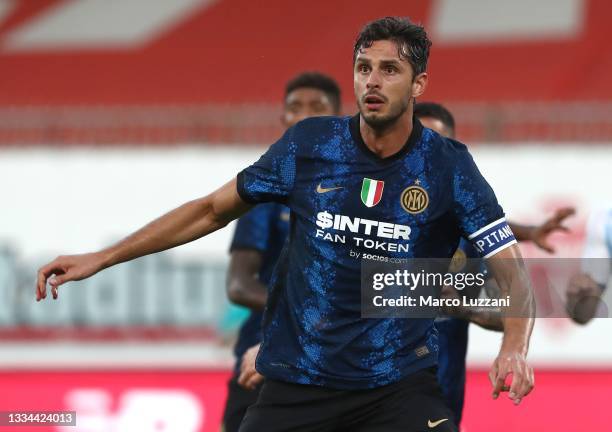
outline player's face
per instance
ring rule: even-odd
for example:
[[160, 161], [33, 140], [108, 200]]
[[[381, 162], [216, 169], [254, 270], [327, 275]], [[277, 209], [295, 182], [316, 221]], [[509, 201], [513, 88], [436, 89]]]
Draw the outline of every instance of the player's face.
[[455, 138], [454, 130], [446, 126], [443, 122], [438, 119], [431, 117], [419, 117], [420, 121], [424, 127], [431, 129], [435, 131], [441, 135], [450, 138]]
[[385, 127], [392, 124], [407, 112], [412, 113], [412, 99], [418, 97], [424, 92], [427, 82], [427, 73], [421, 73], [415, 77], [412, 67], [408, 61], [399, 55], [397, 44], [392, 41], [383, 40], [374, 42], [369, 48], [362, 48], [356, 58], [354, 69], [354, 85], [355, 95], [360, 112], [366, 123], [375, 128]]
[[285, 101], [284, 112], [281, 118], [283, 125], [288, 128], [294, 125], [300, 121], [310, 117], [319, 116], [333, 115], [337, 114], [332, 103], [327, 95], [321, 90], [313, 88], [298, 88], [288, 94]]

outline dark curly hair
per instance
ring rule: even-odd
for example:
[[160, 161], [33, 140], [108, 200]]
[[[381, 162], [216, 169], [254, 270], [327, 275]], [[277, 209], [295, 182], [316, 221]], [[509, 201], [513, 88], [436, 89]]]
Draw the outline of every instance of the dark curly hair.
[[425, 72], [427, 68], [427, 64], [431, 43], [423, 26], [412, 23], [408, 18], [394, 17], [384, 17], [368, 23], [364, 27], [359, 34], [354, 45], [353, 62], [354, 64], [358, 54], [361, 49], [370, 47], [374, 41], [385, 40], [390, 40], [396, 43], [399, 56], [405, 58], [411, 65], [415, 75]]
[[442, 105], [438, 103], [430, 102], [420, 102], [414, 105], [414, 115], [417, 117], [428, 117], [439, 120], [446, 127], [454, 133], [455, 129], [455, 120], [453, 116], [449, 110]]
[[290, 80], [286, 85], [285, 92], [285, 98], [292, 92], [297, 89], [306, 88], [313, 88], [322, 91], [329, 99], [335, 112], [340, 112], [341, 108], [341, 91], [339, 86], [333, 78], [318, 72], [304, 72]]

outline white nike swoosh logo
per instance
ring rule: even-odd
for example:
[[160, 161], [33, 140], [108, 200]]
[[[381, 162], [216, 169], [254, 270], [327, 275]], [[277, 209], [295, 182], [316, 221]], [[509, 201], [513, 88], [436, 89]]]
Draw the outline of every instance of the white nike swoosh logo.
[[443, 418], [445, 419], [438, 420], [434, 422], [433, 422], [430, 420], [428, 420], [428, 427], [430, 428], [434, 428], [441, 424], [442, 423], [448, 420], [448, 418]]
[[321, 194], [340, 189], [343, 189], [343, 187], [339, 187], [323, 188], [320, 183], [317, 187], [316, 192]]

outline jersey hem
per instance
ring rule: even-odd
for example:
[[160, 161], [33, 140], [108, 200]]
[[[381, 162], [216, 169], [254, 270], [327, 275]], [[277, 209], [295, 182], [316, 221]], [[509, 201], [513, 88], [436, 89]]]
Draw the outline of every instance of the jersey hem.
[[[313, 376], [309, 377], [309, 382], [305, 382], [304, 378], [304, 372], [291, 368], [290, 371], [295, 372], [295, 376], [289, 377], [280, 373], [278, 368], [268, 367], [258, 362], [256, 369], [260, 373], [266, 378], [285, 382], [293, 384], [312, 385], [340, 390], [363, 390], [377, 388], [395, 383], [423, 369], [437, 365], [437, 356], [432, 354], [416, 361], [410, 364], [401, 374], [392, 376], [385, 379], [377, 378], [369, 378], [349, 381], [339, 378], [319, 377]], [[284, 367], [283, 370], [288, 370]]]

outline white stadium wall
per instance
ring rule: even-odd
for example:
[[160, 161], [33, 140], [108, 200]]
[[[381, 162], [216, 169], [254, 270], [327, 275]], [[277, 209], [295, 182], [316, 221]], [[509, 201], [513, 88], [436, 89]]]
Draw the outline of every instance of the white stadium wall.
[[[24, 267], [34, 270], [47, 259], [60, 253], [74, 253], [96, 249], [117, 239], [158, 215], [190, 199], [207, 194], [230, 179], [241, 169], [256, 159], [264, 149], [251, 147], [237, 148], [193, 146], [159, 149], [131, 147], [110, 149], [81, 148], [10, 150], [0, 150], [0, 196], [1, 202], [0, 247], [11, 247]], [[568, 222], [575, 234], [554, 236], [559, 256], [578, 257], [582, 248], [584, 223], [590, 210], [612, 201], [612, 145], [591, 146], [567, 145], [554, 147], [532, 145], [480, 146], [473, 148], [473, 154], [482, 172], [494, 188], [509, 217], [513, 220], [528, 223], [540, 221], [555, 208], [566, 204], [578, 207], [578, 215]], [[603, 319], [584, 327], [573, 326], [567, 319], [541, 319], [536, 326], [530, 355], [535, 364], [557, 366], [603, 366], [612, 364], [612, 344], [599, 342], [609, 339], [612, 321]], [[233, 229], [231, 227], [172, 252], [174, 260], [213, 262], [223, 266], [227, 259], [227, 249]], [[500, 340], [499, 335], [473, 328], [470, 334], [470, 360], [472, 365], [488, 365]], [[543, 256], [531, 247], [523, 246], [526, 256]], [[223, 287], [218, 287], [219, 296], [225, 296]]]

